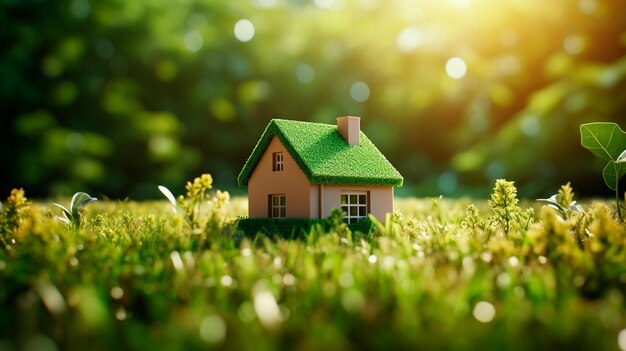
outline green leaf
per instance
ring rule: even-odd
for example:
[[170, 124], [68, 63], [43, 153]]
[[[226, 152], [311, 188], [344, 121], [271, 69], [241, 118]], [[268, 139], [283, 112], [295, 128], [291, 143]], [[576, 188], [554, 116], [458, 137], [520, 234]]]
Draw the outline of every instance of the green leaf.
[[176, 200], [174, 196], [168, 188], [164, 186], [160, 185], [159, 184], [158, 188], [169, 201], [171, 203], [173, 211], [176, 212], [177, 212], [176, 205]]
[[97, 200], [96, 198], [93, 198], [89, 195], [83, 192], [78, 192], [73, 195], [70, 205], [71, 211], [71, 213], [74, 218], [78, 218], [78, 211], [84, 207], [84, 206], [90, 202]]
[[605, 167], [603, 171], [603, 177], [607, 186], [612, 190], [616, 190], [618, 185], [619, 179], [625, 175], [626, 175], [626, 163], [609, 162]]
[[72, 218], [72, 214], [71, 213], [68, 209], [61, 205], [57, 203], [52, 203], [52, 205], [54, 205], [62, 209], [64, 214], [66, 218], [66, 219], [70, 220]]
[[596, 122], [592, 123], [583, 124], [580, 126], [581, 140], [581, 145], [591, 151], [593, 154], [602, 159], [608, 161], [616, 162], [620, 156], [620, 155], [626, 148], [626, 134], [617, 124], [609, 122]]

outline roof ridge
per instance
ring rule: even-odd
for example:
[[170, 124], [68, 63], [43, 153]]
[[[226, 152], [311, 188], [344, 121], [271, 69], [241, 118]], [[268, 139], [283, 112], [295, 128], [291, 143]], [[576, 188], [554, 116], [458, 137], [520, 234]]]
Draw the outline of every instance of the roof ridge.
[[268, 124], [236, 180], [240, 186], [246, 186], [249, 179], [268, 146], [273, 136], [277, 137], [293, 158], [310, 182], [314, 184], [327, 184], [401, 186], [403, 182], [402, 176], [361, 130], [361, 144], [356, 147], [350, 146], [339, 132], [336, 125], [332, 124], [277, 118], [272, 118]]

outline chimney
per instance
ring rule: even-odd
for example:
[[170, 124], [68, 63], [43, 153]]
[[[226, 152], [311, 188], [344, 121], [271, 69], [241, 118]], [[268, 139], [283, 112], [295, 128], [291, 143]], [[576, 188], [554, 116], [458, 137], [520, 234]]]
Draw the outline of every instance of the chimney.
[[348, 143], [348, 144], [352, 146], [356, 146], [360, 144], [360, 117], [347, 116], [337, 118], [337, 127], [339, 132]]

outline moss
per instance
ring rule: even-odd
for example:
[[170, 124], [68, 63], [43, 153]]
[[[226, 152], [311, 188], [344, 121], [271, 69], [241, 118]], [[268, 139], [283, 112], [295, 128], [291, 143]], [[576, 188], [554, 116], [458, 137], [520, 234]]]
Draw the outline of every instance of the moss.
[[268, 125], [242, 170], [238, 178], [238, 185], [246, 186], [251, 175], [273, 136], [276, 135], [305, 174], [311, 183], [316, 184], [372, 185], [375, 186], [401, 186], [403, 182], [402, 176], [366, 136], [361, 131], [360, 138], [360, 146], [350, 146], [340, 134], [335, 125], [277, 119], [273, 119]]

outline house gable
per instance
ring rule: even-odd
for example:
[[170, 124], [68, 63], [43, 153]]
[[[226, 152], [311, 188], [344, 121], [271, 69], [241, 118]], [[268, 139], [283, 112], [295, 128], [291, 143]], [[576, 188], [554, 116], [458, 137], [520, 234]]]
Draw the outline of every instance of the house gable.
[[[310, 185], [306, 176], [301, 170], [295, 161], [281, 142], [276, 136], [273, 136], [261, 156], [258, 163], [249, 179], [249, 187], [248, 196], [250, 217], [269, 217], [269, 211], [271, 207], [268, 202], [270, 201], [272, 196], [283, 195], [286, 200], [286, 217], [310, 217]], [[280, 152], [283, 156], [283, 165], [281, 170], [277, 170], [274, 166], [274, 155]]]

